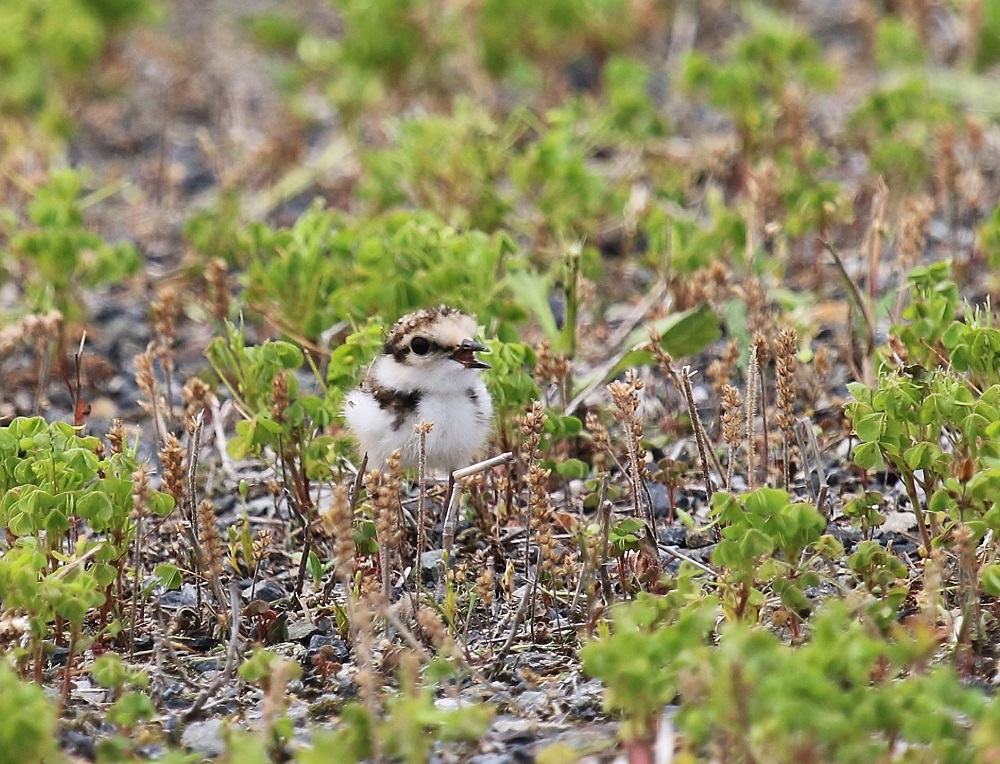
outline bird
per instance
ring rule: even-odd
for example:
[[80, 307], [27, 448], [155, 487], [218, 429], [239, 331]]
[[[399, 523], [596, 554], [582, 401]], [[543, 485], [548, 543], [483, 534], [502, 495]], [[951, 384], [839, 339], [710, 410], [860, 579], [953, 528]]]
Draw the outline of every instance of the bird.
[[373, 362], [361, 384], [346, 396], [343, 412], [348, 427], [358, 442], [370, 468], [381, 469], [394, 451], [399, 450], [403, 468], [417, 466], [420, 452], [420, 437], [415, 428], [421, 421], [433, 425], [425, 437], [425, 465], [428, 470], [451, 473], [471, 462], [487, 441], [492, 429], [493, 402], [480, 372], [491, 367], [475, 355], [489, 350], [476, 339], [477, 323], [474, 317], [454, 308], [441, 305], [416, 311], [400, 318], [388, 334], [381, 353]]

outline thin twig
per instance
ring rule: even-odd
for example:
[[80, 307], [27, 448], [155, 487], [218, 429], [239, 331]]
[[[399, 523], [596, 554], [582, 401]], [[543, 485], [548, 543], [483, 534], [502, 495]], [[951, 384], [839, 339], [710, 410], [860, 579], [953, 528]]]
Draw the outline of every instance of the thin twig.
[[241, 613], [240, 609], [241, 597], [238, 583], [234, 580], [229, 583], [231, 629], [224, 667], [214, 682], [203, 690], [195, 700], [192, 705], [181, 717], [182, 722], [191, 721], [200, 711], [206, 702], [218, 689], [231, 680], [240, 644], [239, 635], [241, 623]]
[[512, 646], [517, 634], [519, 627], [523, 621], [529, 604], [532, 600], [537, 578], [537, 569], [529, 577], [529, 579], [522, 588], [523, 592], [521, 600], [516, 611], [507, 637], [504, 643], [493, 658], [494, 669], [499, 668], [503, 659]]
[[756, 485], [756, 473], [754, 438], [754, 420], [757, 402], [756, 390], [758, 379], [758, 365], [757, 348], [754, 344], [750, 350], [750, 356], [747, 373], [746, 410], [746, 428], [748, 471], [748, 490], [753, 491]]
[[622, 344], [653, 307], [662, 303], [668, 290], [667, 284], [660, 279], [653, 287], [647, 295], [630, 313], [624, 320], [615, 335], [608, 340], [607, 346], [618, 348], [614, 354], [610, 357], [596, 370], [587, 386], [576, 395], [568, 405], [564, 413], [571, 416], [595, 390], [602, 385], [607, 377], [627, 353], [631, 352], [635, 347]]
[[[710, 501], [714, 491], [714, 485], [711, 478], [709, 456], [710, 450], [707, 437], [695, 404], [691, 382], [692, 371], [690, 366], [685, 365], [682, 370], [681, 378], [682, 388], [688, 407], [695, 435], [697, 447], [703, 471], [707, 494]], [[721, 466], [716, 462], [716, 467], [720, 475], [722, 474]]]
[[480, 473], [497, 466], [513, 461], [514, 457], [512, 452], [505, 452], [498, 455], [454, 471], [452, 475], [458, 480]]
[[458, 481], [470, 476], [486, 471], [496, 466], [511, 462], [514, 457], [512, 452], [505, 452], [501, 454], [457, 470], [451, 473], [443, 523], [443, 549], [450, 554], [454, 539], [455, 527], [457, 520], [457, 510], [461, 492]]
[[672, 548], [658, 544], [658, 549], [679, 560], [689, 563], [704, 572], [710, 575], [715, 576], [717, 572], [708, 566]]
[[215, 437], [216, 447], [219, 454], [221, 464], [226, 476], [234, 482], [238, 483], [241, 477], [245, 477], [235, 467], [226, 447], [227, 439], [224, 427], [226, 417], [233, 406], [231, 400], [221, 404], [213, 394], [210, 403], [212, 410], [212, 426]]
[[867, 348], [869, 353], [875, 348], [875, 333], [872, 318], [868, 309], [867, 303], [853, 279], [849, 275], [837, 249], [827, 239], [819, 239], [833, 258], [836, 265], [841, 274], [854, 301], [861, 313], [865, 324]]
[[[187, 490], [182, 511], [187, 522], [181, 523], [191, 548], [193, 568], [201, 574], [208, 569], [208, 561], [199, 539], [196, 494], [196, 479], [204, 421], [204, 409], [195, 416], [195, 428], [189, 440], [188, 457]], [[221, 608], [226, 600], [221, 584], [217, 576], [208, 576], [208, 581], [217, 604]], [[199, 585], [199, 601], [201, 590]]]
[[416, 429], [419, 438], [418, 479], [417, 545], [414, 564], [415, 583], [417, 592], [422, 591], [422, 557], [424, 550], [427, 518], [426, 501], [427, 497], [426, 474], [426, 437], [433, 424], [421, 421], [417, 424]]

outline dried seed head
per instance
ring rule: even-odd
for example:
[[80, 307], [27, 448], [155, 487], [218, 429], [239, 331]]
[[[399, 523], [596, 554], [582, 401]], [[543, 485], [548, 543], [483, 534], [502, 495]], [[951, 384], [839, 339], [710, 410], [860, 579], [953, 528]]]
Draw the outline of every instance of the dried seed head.
[[[760, 335], [766, 337], [773, 333], [773, 318], [764, 285], [759, 277], [754, 276], [747, 279], [743, 286], [743, 294], [748, 313], [748, 326], [752, 336]], [[768, 358], [760, 357], [759, 362], [766, 365]]]
[[365, 477], [366, 486], [372, 505], [378, 543], [389, 553], [398, 552], [402, 541], [402, 531], [399, 519], [400, 509], [399, 492], [399, 475], [400, 451], [396, 450], [387, 461], [385, 471], [372, 470]]
[[494, 562], [491, 556], [481, 567], [481, 571], [477, 577], [476, 582], [476, 587], [479, 597], [487, 608], [491, 608], [494, 600], [495, 590], [494, 572], [493, 568]]
[[266, 528], [258, 532], [253, 544], [253, 555], [254, 563], [258, 564], [267, 557], [273, 540], [273, 535], [271, 531]]
[[197, 377], [191, 377], [182, 389], [182, 397], [185, 407], [185, 427], [189, 433], [194, 432], [197, 415], [208, 409], [211, 392], [209, 385]]
[[909, 197], [905, 202], [900, 222], [897, 251], [901, 266], [907, 270], [911, 268], [917, 263], [924, 252], [927, 228], [935, 205], [929, 197]]
[[285, 421], [285, 413], [289, 405], [289, 391], [288, 380], [285, 372], [279, 372], [272, 380], [272, 416], [276, 422], [281, 423]]
[[682, 388], [679, 376], [673, 366], [673, 358], [663, 349], [660, 335], [650, 326], [648, 330], [650, 339], [647, 346], [653, 354], [654, 359], [660, 372], [667, 376], [678, 390]]
[[796, 394], [796, 369], [797, 331], [792, 327], [786, 327], [780, 330], [775, 347], [776, 357], [775, 362], [777, 383], [777, 394], [776, 403], [778, 410], [778, 424], [788, 435], [794, 423], [794, 410]]
[[734, 449], [738, 448], [741, 440], [740, 428], [742, 421], [742, 398], [738, 389], [734, 386], [728, 384], [723, 386], [721, 398], [723, 411], [721, 419], [723, 439], [727, 445]]
[[569, 374], [569, 363], [565, 356], [552, 351], [550, 342], [546, 339], [541, 341], [536, 349], [535, 379], [541, 384], [561, 384]]
[[751, 344], [757, 351], [757, 360], [758, 364], [766, 367], [770, 361], [772, 356], [770, 339], [768, 335], [762, 332], [755, 332], [752, 337]]
[[220, 258], [215, 258], [210, 262], [205, 274], [210, 310], [213, 316], [219, 321], [223, 321], [229, 317], [231, 302], [231, 294], [229, 289], [227, 264]]
[[543, 469], [534, 463], [529, 466], [528, 479], [531, 513], [531, 523], [535, 541], [539, 548], [539, 561], [542, 573], [551, 574], [558, 559], [558, 554], [552, 534], [554, 519], [554, 510], [548, 490], [548, 481], [551, 474], [549, 470]]
[[616, 380], [609, 384], [607, 388], [611, 396], [615, 409], [613, 413], [616, 419], [621, 423], [631, 422], [639, 408], [639, 393], [644, 385], [633, 368], [626, 371], [624, 380]]
[[53, 340], [58, 337], [63, 319], [61, 312], [54, 310], [44, 314], [30, 314], [23, 317], [13, 324], [0, 329], [0, 355], [5, 355], [13, 351], [19, 344], [41, 340]]
[[146, 504], [150, 495], [149, 478], [149, 474], [147, 470], [144, 466], [140, 466], [132, 476], [133, 516], [138, 517], [142, 516], [145, 512]]
[[167, 288], [160, 292], [151, 306], [153, 328], [156, 335], [156, 355], [163, 362], [167, 360], [176, 340], [176, 320], [180, 314], [176, 291], [172, 288]]
[[956, 127], [952, 124], [947, 123], [938, 128], [936, 137], [937, 141], [934, 165], [934, 177], [938, 201], [943, 206], [948, 203], [948, 198], [955, 188], [958, 174], [957, 143]]
[[520, 431], [524, 439], [522, 450], [527, 459], [533, 459], [542, 435], [547, 418], [540, 400], [535, 400], [521, 419], [519, 426]]
[[156, 386], [155, 377], [153, 371], [153, 355], [148, 349], [147, 352], [137, 355], [134, 360], [136, 371], [136, 383], [140, 390], [148, 401], [154, 401], [156, 393]]
[[174, 499], [178, 507], [182, 504], [185, 496], [186, 486], [185, 452], [182, 448], [178, 439], [172, 434], [167, 433], [164, 445], [160, 452], [160, 459], [163, 470], [163, 485], [165, 489]]
[[981, 151], [985, 142], [985, 134], [983, 124], [981, 120], [974, 116], [966, 114], [963, 118], [964, 122], [964, 126], [967, 137], [969, 148], [973, 153], [977, 153]]
[[354, 567], [355, 545], [352, 513], [347, 485], [340, 485], [334, 492], [333, 500], [322, 517], [324, 527], [334, 540], [334, 554], [337, 577], [346, 584], [353, 575]]
[[124, 452], [125, 432], [123, 424], [120, 419], [114, 419], [111, 424], [107, 437], [112, 454], [121, 454]]
[[224, 557], [223, 548], [214, 510], [214, 504], [208, 500], [202, 500], [198, 508], [198, 524], [200, 532], [200, 541], [205, 554], [205, 563], [208, 569], [202, 573], [208, 578], [218, 579], [222, 573], [222, 561]]

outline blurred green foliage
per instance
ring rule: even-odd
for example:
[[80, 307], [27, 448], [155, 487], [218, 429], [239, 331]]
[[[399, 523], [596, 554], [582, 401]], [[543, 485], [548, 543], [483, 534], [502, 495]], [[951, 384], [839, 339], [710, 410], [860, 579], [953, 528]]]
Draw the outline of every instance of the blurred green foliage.
[[513, 244], [506, 234], [489, 235], [480, 231], [459, 232], [431, 213], [390, 213], [359, 221], [315, 205], [290, 228], [274, 229], [260, 223], [252, 224], [240, 234], [245, 247], [246, 300], [262, 314], [271, 316], [282, 329], [313, 339], [340, 320], [361, 321], [374, 314], [396, 317], [428, 305], [446, 303], [477, 315], [482, 321], [509, 316], [498, 296], [504, 288], [500, 276], [505, 257], [513, 251]]
[[782, 115], [782, 99], [789, 88], [797, 87], [806, 92], [831, 89], [837, 80], [837, 71], [824, 61], [821, 49], [815, 39], [783, 18], [761, 13], [757, 18], [753, 30], [730, 41], [722, 60], [713, 60], [699, 51], [692, 52], [686, 60], [683, 73], [683, 83], [688, 90], [731, 117], [741, 143], [743, 156], [751, 159], [776, 146], [777, 124]]
[[22, 221], [11, 211], [0, 229], [0, 265], [24, 283], [25, 307], [35, 311], [60, 310], [69, 321], [83, 316], [80, 300], [80, 288], [117, 283], [137, 271], [142, 264], [137, 249], [127, 242], [108, 243], [86, 226], [83, 215], [86, 201], [83, 195], [85, 177], [83, 172], [68, 169], [52, 172], [46, 185], [37, 189], [27, 209], [28, 221]]
[[64, 86], [82, 83], [89, 68], [98, 58], [109, 35], [150, 14], [154, 7], [151, 0], [4, 0], [0, 8], [0, 114], [35, 114], [47, 112], [50, 119], [62, 119]]
[[933, 140], [936, 130], [945, 123], [958, 121], [955, 108], [932, 93], [924, 78], [915, 76], [898, 85], [891, 85], [874, 90], [852, 115], [849, 122], [850, 133], [868, 154], [873, 170], [885, 175], [887, 182], [897, 189], [916, 189], [928, 180], [933, 167]]

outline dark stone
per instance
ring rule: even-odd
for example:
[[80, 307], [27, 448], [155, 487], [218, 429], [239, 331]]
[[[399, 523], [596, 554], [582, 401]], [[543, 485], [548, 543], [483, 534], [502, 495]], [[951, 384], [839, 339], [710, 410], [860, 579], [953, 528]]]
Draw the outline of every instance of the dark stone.
[[242, 592], [243, 601], [249, 601], [252, 599], [258, 599], [270, 603], [284, 598], [288, 595], [280, 586], [268, 580], [257, 581], [256, 586], [247, 586]]
[[347, 645], [343, 640], [332, 637], [326, 634], [314, 634], [309, 638], [308, 649], [311, 652], [315, 652], [326, 646], [330, 646], [333, 651], [333, 660], [342, 663], [346, 663], [350, 657], [350, 651]]
[[289, 641], [300, 642], [304, 642], [319, 631], [318, 627], [313, 623], [304, 619], [298, 619], [289, 623], [287, 628]]
[[181, 190], [184, 195], [193, 195], [206, 190], [212, 187], [216, 184], [216, 176], [210, 169], [202, 169], [190, 173], [186, 175], [181, 184]]
[[96, 742], [93, 736], [77, 730], [70, 729], [60, 736], [60, 747], [63, 753], [72, 755], [88, 761], [93, 761], [96, 756]]
[[183, 584], [180, 589], [164, 591], [160, 596], [159, 600], [161, 607], [167, 608], [196, 607], [198, 603], [196, 588], [191, 584]]
[[687, 528], [682, 525], [676, 524], [663, 527], [664, 526], [657, 527], [660, 543], [670, 546], [685, 547], [687, 540]]
[[578, 91], [590, 91], [598, 85], [601, 74], [601, 69], [597, 61], [592, 56], [586, 55], [578, 58], [567, 65], [565, 71], [570, 87]]

